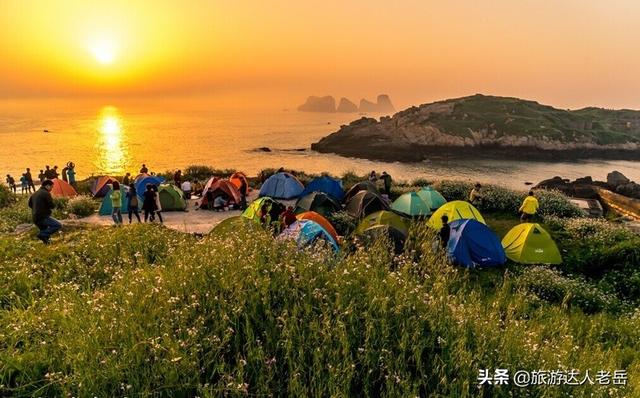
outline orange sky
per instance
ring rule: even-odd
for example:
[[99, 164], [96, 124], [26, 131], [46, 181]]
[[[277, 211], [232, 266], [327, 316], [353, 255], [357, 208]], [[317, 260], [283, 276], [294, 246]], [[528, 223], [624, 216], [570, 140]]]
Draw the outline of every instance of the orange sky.
[[[479, 92], [533, 99], [560, 107], [598, 106], [640, 108], [640, 28], [640, 4], [631, 0], [605, 1], [423, 1], [329, 1], [164, 1], [0, 0], [0, 97], [135, 97], [153, 95], [205, 95], [219, 98], [240, 97], [264, 101], [267, 97], [279, 106], [293, 107], [312, 94], [346, 96], [357, 102], [361, 97], [375, 98], [376, 93], [389, 93], [398, 107]], [[113, 62], [103, 65], [100, 54]]]

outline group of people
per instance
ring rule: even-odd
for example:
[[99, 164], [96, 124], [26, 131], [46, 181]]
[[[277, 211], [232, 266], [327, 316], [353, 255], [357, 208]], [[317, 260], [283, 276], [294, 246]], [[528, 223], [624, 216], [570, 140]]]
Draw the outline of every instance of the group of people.
[[[69, 161], [59, 174], [58, 167], [56, 164], [52, 169], [49, 165], [45, 165], [45, 169], [41, 169], [38, 176], [41, 185], [46, 180], [52, 180], [62, 177], [63, 181], [67, 182], [75, 188], [76, 187], [75, 170], [75, 164]], [[18, 180], [9, 174], [6, 175], [6, 182], [12, 192], [17, 194], [18, 182], [20, 183], [21, 194], [26, 194], [35, 193], [36, 189], [32, 173], [31, 173], [30, 168], [26, 168], [25, 172], [20, 176]]]
[[378, 178], [376, 173], [373, 169], [369, 175], [368, 180], [372, 183], [377, 186], [379, 179], [383, 182], [384, 193], [387, 197], [391, 195], [391, 189], [392, 179], [390, 175], [384, 170]]

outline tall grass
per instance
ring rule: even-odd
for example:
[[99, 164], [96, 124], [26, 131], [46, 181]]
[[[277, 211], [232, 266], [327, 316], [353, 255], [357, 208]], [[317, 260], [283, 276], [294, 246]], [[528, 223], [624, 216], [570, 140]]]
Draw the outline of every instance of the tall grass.
[[395, 258], [382, 243], [340, 257], [323, 250], [298, 251], [293, 243], [275, 241], [265, 234], [253, 234], [241, 229], [223, 236], [209, 236], [201, 240], [151, 224], [71, 232], [49, 248], [24, 238], [0, 237], [0, 395], [37, 396], [242, 396], [246, 395], [345, 396], [448, 396], [452, 397], [561, 396], [638, 396], [640, 388], [636, 382], [626, 387], [590, 385], [518, 388], [511, 385], [477, 388], [478, 369], [628, 369], [630, 382], [640, 377], [640, 311], [617, 317], [604, 312], [589, 316], [576, 307], [548, 302], [524, 289], [511, 271], [473, 272], [451, 267], [439, 251], [432, 248], [423, 229], [414, 230], [406, 253]]

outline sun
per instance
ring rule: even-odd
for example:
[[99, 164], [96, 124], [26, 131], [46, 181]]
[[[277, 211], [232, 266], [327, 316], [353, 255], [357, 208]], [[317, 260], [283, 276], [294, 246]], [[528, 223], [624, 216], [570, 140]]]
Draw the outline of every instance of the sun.
[[117, 49], [115, 45], [112, 41], [106, 40], [101, 40], [90, 43], [88, 47], [89, 51], [98, 62], [104, 65], [108, 65], [112, 64], [115, 60], [117, 55]]

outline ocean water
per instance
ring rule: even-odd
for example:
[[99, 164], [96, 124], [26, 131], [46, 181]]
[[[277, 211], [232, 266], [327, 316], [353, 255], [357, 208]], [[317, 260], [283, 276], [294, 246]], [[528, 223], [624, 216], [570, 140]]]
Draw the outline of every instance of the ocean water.
[[[35, 175], [46, 165], [63, 167], [70, 160], [76, 164], [78, 179], [93, 175], [121, 175], [128, 171], [135, 175], [143, 162], [153, 171], [160, 172], [196, 164], [241, 170], [252, 176], [266, 167], [294, 169], [315, 172], [327, 171], [336, 174], [351, 170], [361, 174], [386, 171], [396, 179], [411, 180], [419, 177], [435, 179], [450, 178], [501, 184], [518, 189], [526, 189], [525, 182], [536, 182], [557, 175], [567, 178], [575, 178], [590, 175], [597, 179], [604, 179], [610, 170], [619, 170], [633, 180], [640, 181], [640, 162], [591, 160], [576, 162], [536, 162], [513, 160], [486, 160], [428, 161], [407, 164], [371, 161], [309, 151], [310, 144], [360, 116], [354, 115], [306, 113], [283, 110], [231, 110], [209, 104], [205, 101], [179, 104], [154, 100], [130, 103], [42, 101], [0, 102], [0, 173], [18, 176], [28, 166]], [[269, 147], [271, 152], [259, 151], [260, 147]]]

